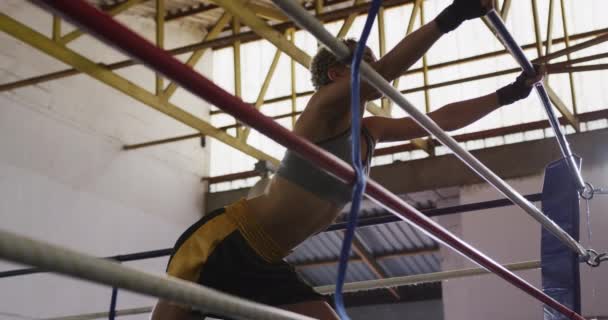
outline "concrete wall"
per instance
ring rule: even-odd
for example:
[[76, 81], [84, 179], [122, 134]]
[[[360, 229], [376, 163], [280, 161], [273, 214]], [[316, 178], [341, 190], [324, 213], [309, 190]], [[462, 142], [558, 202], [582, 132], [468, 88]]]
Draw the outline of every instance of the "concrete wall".
[[[85, 76], [82, 75], [0, 94], [0, 228], [5, 229], [98, 256], [104, 256], [171, 247], [181, 232], [200, 217], [204, 207], [203, 187], [199, 179], [208, 173], [207, 151], [196, 140], [133, 151], [121, 151], [123, 144], [140, 142], [194, 132], [190, 128]], [[0, 319], [44, 318], [108, 310], [111, 289], [57, 276], [42, 274], [0, 280]], [[0, 83], [5, 83], [66, 68], [67, 67], [2, 33], [0, 37]], [[51, 26], [50, 16], [20, 0], [0, 1], [0, 11], [48, 34]], [[121, 54], [85, 36], [69, 45], [75, 50], [96, 61], [113, 62], [124, 58]], [[200, 41], [204, 33], [186, 26], [167, 24], [167, 48]], [[141, 67], [132, 67], [118, 72], [133, 82], [150, 90], [154, 88], [154, 74]], [[201, 117], [208, 118], [208, 105], [180, 91], [172, 101]], [[150, 39], [154, 38], [154, 24], [150, 19], [124, 17], [120, 20]], [[118, 301], [119, 309], [151, 305], [154, 299], [121, 292]], [[129, 263], [133, 267], [158, 273], [163, 272], [167, 258]], [[196, 68], [208, 74], [212, 73], [209, 54]], [[0, 261], [0, 270], [9, 270], [18, 266]], [[141, 315], [131, 319], [147, 319], [147, 315]], [[64, 25], [64, 32], [70, 31], [69, 26]]]
[[[521, 210], [514, 207], [507, 207], [442, 218], [441, 223], [448, 226], [465, 240], [485, 253], [503, 263], [540, 259], [540, 225], [529, 217]], [[445, 320], [484, 319], [514, 319], [529, 320], [542, 318], [542, 306], [535, 300], [495, 276], [481, 276], [443, 282]], [[583, 316], [608, 316], [608, 306], [603, 302], [608, 294], [608, 267], [604, 265], [598, 268], [591, 268], [583, 264], [581, 268], [583, 312]], [[605, 214], [608, 208], [608, 196], [597, 196], [591, 203], [590, 208], [593, 234], [592, 239], [592, 247], [604, 253], [608, 248], [608, 237], [604, 231], [608, 228], [608, 218]], [[461, 203], [467, 203], [494, 199], [500, 197], [495, 190], [485, 185], [475, 185], [462, 188], [461, 195]], [[583, 175], [592, 183], [605, 186], [608, 179], [608, 164], [604, 161], [584, 161]], [[522, 193], [536, 193], [542, 190], [543, 177], [539, 175], [510, 181], [512, 185]], [[442, 264], [444, 270], [475, 266], [449, 250], [443, 249], [444, 257]], [[588, 247], [586, 216], [586, 203], [581, 201], [581, 242]], [[530, 270], [517, 273], [537, 287], [541, 286], [540, 270]]]

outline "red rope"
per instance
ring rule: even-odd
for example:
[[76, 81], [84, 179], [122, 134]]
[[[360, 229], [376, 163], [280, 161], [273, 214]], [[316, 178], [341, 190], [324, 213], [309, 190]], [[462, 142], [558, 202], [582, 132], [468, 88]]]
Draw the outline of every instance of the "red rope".
[[[264, 134], [347, 183], [353, 183], [355, 176], [353, 169], [343, 161], [302, 138], [297, 136], [243, 101], [227, 92], [200, 74], [116, 21], [111, 17], [82, 0], [35, 0], [41, 5], [93, 34], [99, 39], [132, 57], [172, 80], [195, 95], [220, 108], [251, 127]], [[404, 220], [417, 225], [441, 241], [518, 288], [571, 319], [584, 320], [582, 316], [569, 309], [460, 239], [450, 233], [442, 227], [372, 180], [369, 180], [365, 193], [371, 198], [384, 205]]]

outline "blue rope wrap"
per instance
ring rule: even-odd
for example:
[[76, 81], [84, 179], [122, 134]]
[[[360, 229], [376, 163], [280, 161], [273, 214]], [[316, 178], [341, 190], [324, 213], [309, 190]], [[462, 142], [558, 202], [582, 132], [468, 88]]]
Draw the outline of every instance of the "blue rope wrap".
[[112, 291], [110, 307], [108, 320], [114, 320], [116, 316], [116, 308], [117, 300], [118, 288], [113, 286]]
[[356, 176], [350, 212], [341, 250], [334, 298], [336, 311], [342, 320], [348, 320], [350, 319], [345, 309], [343, 299], [342, 291], [344, 284], [352, 242], [355, 234], [355, 230], [357, 223], [360, 206], [366, 183], [366, 177], [361, 159], [361, 146], [360, 142], [361, 130], [360, 87], [360, 78], [359, 69], [369, 35], [382, 0], [373, 0], [365, 25], [353, 56], [351, 67], [351, 111], [352, 121], [351, 125], [352, 145], [352, 162]]

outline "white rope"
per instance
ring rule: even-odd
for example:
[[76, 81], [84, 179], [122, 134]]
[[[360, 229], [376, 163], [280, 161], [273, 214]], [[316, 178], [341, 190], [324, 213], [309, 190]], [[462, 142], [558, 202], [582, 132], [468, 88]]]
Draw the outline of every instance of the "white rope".
[[[42, 320], [83, 320], [106, 319], [109, 317], [109, 312], [105, 311], [107, 312], [102, 312], [82, 314], [77, 315], [65, 316], [49, 318], [41, 319]], [[115, 315], [116, 317], [123, 316], [145, 314], [152, 313], [153, 307], [151, 306], [148, 307], [144, 307], [116, 310]]]
[[[490, 272], [482, 268], [469, 268], [465, 269], [461, 269], [422, 274], [364, 281], [346, 283], [343, 292], [355, 292], [396, 287], [410, 285], [416, 285], [425, 283], [436, 282], [452, 279], [469, 277], [489, 274]], [[44, 320], [91, 320], [103, 318], [108, 318], [109, 312], [92, 313], [43, 319]], [[541, 261], [529, 261], [507, 264], [503, 266], [512, 271], [519, 271], [524, 270], [537, 269], [541, 267]], [[117, 316], [133, 315], [150, 313], [153, 307], [142, 307], [140, 308], [124, 309], [115, 311]], [[314, 290], [323, 295], [333, 294], [335, 290], [335, 285], [316, 286]]]
[[[416, 121], [421, 127], [434, 136], [445, 146], [449, 149], [476, 173], [522, 209], [570, 248], [579, 255], [583, 257], [589, 257], [588, 251], [555, 223], [544, 215], [540, 210], [470, 153], [462, 147], [430, 118], [419, 110], [403, 97], [401, 93], [397, 90], [368, 64], [364, 61], [361, 65], [361, 74], [364, 79], [387, 97], [391, 99]], [[273, 0], [273, 2], [301, 27], [309, 32], [332, 51], [340, 60], [348, 60], [351, 54], [347, 46], [338, 40], [330, 33], [324, 27], [315, 17], [310, 14], [298, 3], [292, 0]]]
[[42, 268], [46, 270], [94, 282], [168, 300], [195, 307], [202, 311], [220, 315], [225, 315], [235, 319], [259, 319], [310, 320], [311, 318], [283, 310], [245, 300], [190, 282], [170, 277], [162, 276], [140, 271], [117, 263], [97, 258], [71, 250], [14, 234], [0, 229], [0, 258]]
[[[468, 277], [492, 273], [483, 268], [470, 268], [464, 269], [436, 272], [416, 275], [361, 281], [348, 283], [344, 285], [343, 292], [356, 292], [377, 289], [389, 288], [409, 285], [413, 285], [446, 280], [451, 279]], [[512, 271], [532, 269], [540, 268], [541, 264], [540, 261], [529, 261], [503, 265], [504, 267]], [[332, 294], [335, 290], [335, 285], [327, 285], [325, 286], [314, 287], [316, 291], [322, 294]]]

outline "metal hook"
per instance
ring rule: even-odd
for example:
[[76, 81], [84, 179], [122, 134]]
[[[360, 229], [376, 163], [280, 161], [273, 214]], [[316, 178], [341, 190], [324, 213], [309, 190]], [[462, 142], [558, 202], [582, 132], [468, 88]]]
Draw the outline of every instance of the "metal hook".
[[594, 196], [596, 190], [594, 189], [593, 185], [587, 182], [585, 182], [585, 186], [583, 190], [580, 191], [580, 195], [583, 199], [587, 200], [591, 200]]
[[587, 250], [588, 255], [586, 263], [590, 266], [593, 267], [598, 267], [604, 261], [608, 261], [608, 253], [606, 253], [598, 254], [595, 250], [591, 249]]

